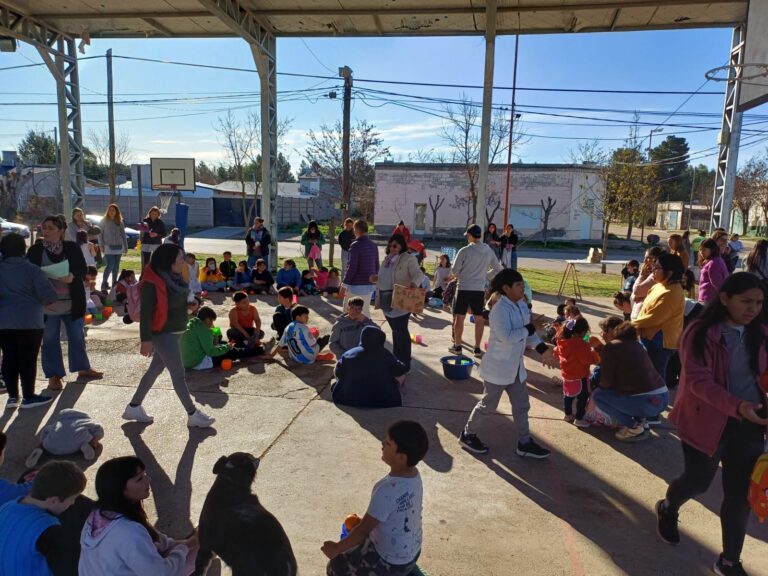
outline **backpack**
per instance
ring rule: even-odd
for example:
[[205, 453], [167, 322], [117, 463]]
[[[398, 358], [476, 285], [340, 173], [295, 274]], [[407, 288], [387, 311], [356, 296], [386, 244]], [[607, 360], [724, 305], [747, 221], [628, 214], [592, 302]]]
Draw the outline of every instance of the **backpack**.
[[125, 309], [127, 314], [131, 319], [138, 322], [140, 320], [141, 300], [141, 282], [137, 282], [127, 286], [127, 297], [125, 305]]
[[750, 480], [748, 492], [748, 501], [753, 511], [758, 517], [760, 523], [763, 523], [768, 517], [768, 453], [764, 453], [758, 459], [753, 470]]

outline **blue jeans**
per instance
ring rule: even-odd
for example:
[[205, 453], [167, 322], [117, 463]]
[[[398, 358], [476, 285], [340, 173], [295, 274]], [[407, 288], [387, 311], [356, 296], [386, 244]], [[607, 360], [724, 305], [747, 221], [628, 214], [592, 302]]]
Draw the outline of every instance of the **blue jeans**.
[[269, 255], [258, 256], [255, 254], [250, 254], [247, 259], [247, 264], [249, 268], [254, 268], [258, 259], [262, 259], [266, 265], [266, 269], [269, 270]]
[[112, 276], [112, 285], [116, 284], [120, 269], [120, 264], [122, 256], [121, 254], [105, 254], [106, 266], [103, 273], [102, 282], [102, 287], [106, 286], [110, 273]]
[[394, 317], [385, 317], [392, 330], [392, 350], [395, 357], [404, 364], [407, 370], [410, 371], [412, 346], [408, 325], [410, 314]]
[[603, 413], [605, 419], [604, 423], [609, 425], [614, 424], [629, 427], [635, 426], [638, 419], [656, 417], [667, 408], [669, 397], [668, 392], [635, 396], [608, 389], [597, 389], [592, 394], [592, 400], [599, 411]]
[[72, 319], [71, 315], [46, 315], [45, 320], [41, 360], [43, 371], [46, 378], [50, 378], [55, 376], [64, 377], [66, 373], [64, 366], [60, 335], [62, 322], [67, 334], [69, 371], [76, 372], [89, 370], [91, 366], [87, 355], [84, 331], [84, 318]]
[[343, 279], [345, 275], [348, 264], [349, 256], [349, 251], [342, 249], [341, 252], [341, 279]]
[[224, 291], [228, 285], [226, 281], [213, 282], [209, 282], [203, 281], [201, 284], [203, 290], [210, 292], [220, 291]]
[[668, 363], [675, 350], [671, 349], [667, 349], [663, 347], [663, 335], [660, 330], [652, 340], [641, 338], [641, 342], [646, 349], [651, 360], [654, 366], [665, 383], [666, 381], [666, 372]]

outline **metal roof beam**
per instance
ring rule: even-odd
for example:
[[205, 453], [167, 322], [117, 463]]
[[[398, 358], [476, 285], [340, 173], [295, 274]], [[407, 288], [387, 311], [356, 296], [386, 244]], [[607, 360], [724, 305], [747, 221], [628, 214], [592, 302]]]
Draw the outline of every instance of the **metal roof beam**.
[[[464, 7], [392, 8], [380, 9], [364, 8], [360, 9], [344, 8], [316, 9], [274, 9], [246, 10], [254, 18], [264, 17], [340, 16], [383, 16], [392, 15], [397, 16], [420, 15], [460, 15], [485, 14], [484, 6], [468, 6]], [[609, 4], [592, 2], [549, 5], [535, 5], [531, 4], [514, 7], [497, 7], [498, 14], [513, 14], [555, 12], [568, 12], [601, 10], [612, 11], [617, 9], [679, 7], [718, 4], [722, 5], [735, 4], [746, 4], [748, 0], [718, 0], [714, 3], [703, 0], [640, 0], [635, 2], [618, 0]], [[137, 11], [135, 12], [106, 12], [88, 13], [78, 12], [56, 13], [36, 13], [35, 17], [41, 19], [74, 20], [88, 19], [93, 20], [105, 19], [182, 18], [201, 18], [210, 16], [210, 12], [200, 11]], [[221, 5], [230, 3], [220, 0], [213, 0], [210, 4]], [[208, 7], [209, 0], [201, 0], [202, 4]]]
[[173, 33], [169, 29], [152, 18], [148, 18], [144, 17], [142, 20], [156, 30], [166, 37], [172, 37]]
[[212, 14], [216, 16], [230, 28], [236, 34], [240, 36], [252, 45], [258, 46], [262, 52], [274, 60], [275, 53], [272, 47], [274, 38], [271, 30], [266, 26], [237, 0], [199, 0], [200, 4], [209, 9]]

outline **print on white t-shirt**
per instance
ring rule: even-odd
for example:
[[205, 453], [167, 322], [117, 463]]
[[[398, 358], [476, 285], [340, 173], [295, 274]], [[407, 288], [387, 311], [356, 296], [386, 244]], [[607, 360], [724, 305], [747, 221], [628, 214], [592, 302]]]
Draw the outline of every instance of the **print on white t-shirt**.
[[414, 560], [420, 552], [422, 539], [422, 509], [423, 489], [419, 473], [414, 478], [395, 477], [387, 475], [374, 486], [367, 513], [380, 522], [370, 534], [370, 538], [378, 553], [385, 562], [396, 565], [408, 564]]

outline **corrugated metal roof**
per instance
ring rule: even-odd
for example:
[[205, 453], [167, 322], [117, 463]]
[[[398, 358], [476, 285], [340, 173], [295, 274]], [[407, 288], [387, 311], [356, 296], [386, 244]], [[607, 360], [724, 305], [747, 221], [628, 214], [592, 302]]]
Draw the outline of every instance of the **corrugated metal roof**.
[[[272, 0], [242, 0], [242, 5], [268, 29], [278, 36], [413, 36], [482, 34], [485, 28], [485, 3], [480, 0]], [[513, 0], [498, 0], [497, 34], [585, 32], [732, 26], [747, 19], [748, 0]], [[233, 37], [233, 31], [196, 0], [101, 0], [97, 2], [78, 0], [2, 0], [0, 4], [9, 5], [64, 32], [77, 36], [87, 33], [92, 37]]]

